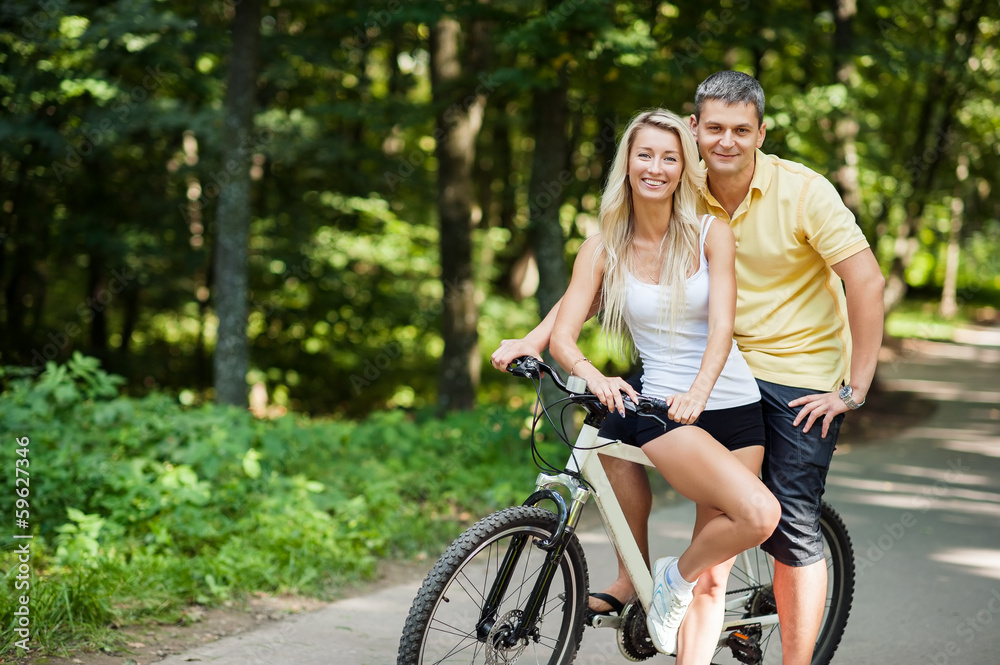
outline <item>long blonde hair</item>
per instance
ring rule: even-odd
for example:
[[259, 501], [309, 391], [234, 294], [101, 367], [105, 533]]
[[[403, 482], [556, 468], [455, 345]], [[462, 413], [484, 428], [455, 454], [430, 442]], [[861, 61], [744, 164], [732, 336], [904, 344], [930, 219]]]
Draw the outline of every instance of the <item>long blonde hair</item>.
[[619, 142], [603, 193], [600, 208], [600, 223], [602, 242], [597, 255], [603, 250], [605, 265], [602, 288], [603, 332], [612, 355], [620, 359], [635, 359], [635, 351], [629, 331], [625, 308], [626, 292], [626, 271], [634, 262], [633, 240], [635, 229], [633, 194], [628, 172], [630, 154], [638, 131], [646, 126], [674, 133], [679, 139], [684, 161], [682, 177], [674, 193], [671, 218], [660, 247], [662, 259], [659, 279], [661, 299], [670, 298], [669, 330], [671, 347], [673, 343], [673, 333], [685, 312], [685, 281], [699, 262], [701, 225], [697, 213], [697, 203], [706, 173], [700, 168], [697, 147], [688, 124], [675, 114], [664, 109], [654, 109], [639, 113], [631, 121]]

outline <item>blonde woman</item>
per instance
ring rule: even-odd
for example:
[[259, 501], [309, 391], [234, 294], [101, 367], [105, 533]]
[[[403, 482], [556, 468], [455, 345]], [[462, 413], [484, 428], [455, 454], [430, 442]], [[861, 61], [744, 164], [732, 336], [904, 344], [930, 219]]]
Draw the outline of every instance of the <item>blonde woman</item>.
[[[697, 516], [691, 544], [680, 556], [659, 558], [653, 566], [653, 601], [646, 621], [655, 646], [663, 653], [678, 655], [677, 663], [709, 663], [721, 626], [726, 577], [734, 555], [767, 539], [780, 519], [780, 505], [757, 477], [763, 457], [764, 430], [757, 385], [733, 340], [736, 297], [734, 235], [727, 224], [695, 213], [699, 187], [704, 182], [693, 137], [686, 123], [668, 110], [650, 110], [636, 115], [621, 138], [601, 201], [600, 233], [584, 242], [575, 262], [570, 286], [560, 304], [549, 345], [558, 364], [586, 380], [589, 389], [612, 411], [601, 435], [639, 445], [672, 487], [697, 504]], [[576, 342], [595, 300], [603, 311], [603, 331], [613, 350], [639, 356], [643, 366], [642, 393], [666, 399], [671, 406], [666, 427], [649, 418], [625, 417], [622, 394], [635, 398], [636, 390], [620, 377], [606, 377], [584, 357]], [[691, 606], [681, 645], [677, 644], [678, 628]]]

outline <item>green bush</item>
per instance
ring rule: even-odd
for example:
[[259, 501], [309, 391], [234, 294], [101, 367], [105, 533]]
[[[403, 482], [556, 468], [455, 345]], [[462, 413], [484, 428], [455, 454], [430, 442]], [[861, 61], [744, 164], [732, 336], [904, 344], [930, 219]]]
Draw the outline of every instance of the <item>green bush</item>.
[[[119, 378], [104, 373], [94, 359], [77, 355], [63, 366], [50, 364], [37, 379], [8, 373], [0, 400], [0, 419], [13, 437], [29, 437], [30, 485], [32, 641], [51, 650], [64, 643], [102, 644], [114, 637], [106, 627], [137, 620], [176, 616], [189, 603], [215, 604], [253, 591], [302, 593], [322, 597], [334, 597], [343, 584], [373, 576], [378, 559], [426, 554], [432, 557], [470, 521], [499, 506], [524, 500], [536, 473], [525, 438], [526, 411], [494, 407], [438, 418], [423, 412], [379, 412], [360, 422], [290, 416], [260, 421], [244, 410], [210, 405], [186, 409], [164, 393], [135, 398], [118, 395]], [[7, 542], [0, 563], [6, 574], [0, 596], [0, 655], [14, 649], [16, 554]], [[15, 494], [9, 486], [0, 496], [0, 513], [13, 515]], [[4, 466], [13, 469], [15, 446], [4, 446]], [[548, 443], [553, 458], [561, 462], [566, 453]]]

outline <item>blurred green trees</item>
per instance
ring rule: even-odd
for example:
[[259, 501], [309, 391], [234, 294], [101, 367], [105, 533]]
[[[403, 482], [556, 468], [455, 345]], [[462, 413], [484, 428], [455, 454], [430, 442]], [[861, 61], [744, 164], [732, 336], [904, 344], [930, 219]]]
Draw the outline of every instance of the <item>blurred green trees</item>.
[[[549, 304], [582, 238], [594, 232], [602, 178], [618, 132], [637, 109], [656, 105], [689, 114], [696, 84], [717, 68], [738, 68], [759, 77], [768, 95], [766, 150], [803, 162], [830, 176], [850, 200], [890, 279], [892, 303], [913, 294], [941, 299], [945, 310], [967, 300], [996, 307], [1000, 290], [1000, 200], [994, 182], [1000, 169], [1000, 7], [986, 0], [775, 2], [607, 2], [595, 0], [330, 1], [270, 0], [261, 3], [253, 130], [238, 147], [249, 159], [251, 217], [246, 262], [250, 383], [280, 406], [314, 412], [361, 413], [380, 407], [434, 403], [446, 327], [471, 310], [454, 307], [457, 292], [443, 272], [442, 239], [440, 123], [449, 113], [479, 114], [466, 187], [469, 253], [459, 260], [475, 315], [479, 351], [464, 362], [470, 378], [498, 340], [525, 332]], [[41, 366], [80, 351], [98, 357], [136, 393], [159, 387], [182, 391], [189, 401], [213, 398], [212, 356], [218, 332], [217, 208], [236, 171], [224, 150], [225, 102], [236, 2], [11, 0], [0, 8], [0, 364]], [[432, 90], [431, 34], [443, 19], [458, 24], [462, 63], [466, 83], [453, 90]]]

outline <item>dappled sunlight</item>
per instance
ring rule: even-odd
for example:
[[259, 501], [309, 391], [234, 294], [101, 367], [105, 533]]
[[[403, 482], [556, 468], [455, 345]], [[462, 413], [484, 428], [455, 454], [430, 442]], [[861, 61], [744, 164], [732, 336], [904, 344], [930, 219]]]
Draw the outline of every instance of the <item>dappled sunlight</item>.
[[[883, 480], [873, 480], [857, 478], [830, 477], [828, 484], [882, 493], [887, 492], [904, 496], [908, 495], [919, 496], [931, 495], [935, 498], [961, 499], [972, 501], [994, 503], [1000, 504], [1000, 493], [963, 489], [950, 486], [953, 481], [940, 482], [933, 485], [929, 485]], [[955, 473], [959, 478], [965, 474]]]
[[978, 439], [982, 438], [982, 434], [971, 427], [961, 429], [957, 429], [949, 427], [931, 427], [918, 427], [908, 430], [908, 438], [912, 440], [921, 439], [939, 440], [942, 439], [960, 439], [965, 438]]
[[996, 458], [1000, 458], [1000, 438], [993, 438], [977, 441], [956, 441], [954, 440], [940, 443], [940, 447], [949, 450], [960, 452], [976, 454]]
[[[846, 489], [848, 492], [838, 492], [838, 501], [847, 500], [858, 504], [923, 512], [931, 510], [978, 516], [1000, 518], [1000, 493], [973, 490], [957, 487], [946, 481], [939, 481], [931, 485], [830, 475], [827, 485]], [[965, 475], [955, 472], [954, 476], [961, 479]]]
[[964, 548], [949, 548], [930, 556], [931, 560], [970, 569], [966, 571], [982, 576], [1000, 580], [1000, 550], [994, 549]]
[[991, 476], [982, 474], [958, 473], [954, 469], [931, 468], [899, 464], [891, 464], [884, 466], [887, 473], [922, 478], [952, 484], [992, 486], [993, 482]]
[[970, 515], [1000, 519], [1000, 504], [995, 504], [946, 499], [942, 499], [924, 494], [917, 495], [909, 494], [877, 494], [858, 492], [845, 492], [838, 494], [838, 503], [846, 502], [879, 507], [924, 512], [932, 510], [942, 512], [962, 513]]
[[915, 393], [927, 399], [935, 401], [959, 401], [977, 403], [995, 404], [1000, 402], [1000, 390], [973, 390], [960, 383], [944, 381], [908, 379], [882, 379], [883, 389], [890, 391]]
[[903, 343], [904, 353], [918, 353], [929, 348], [933, 347], [933, 356], [927, 355], [921, 357], [921, 362], [928, 364], [938, 364], [943, 365], [952, 364], [948, 361], [957, 360], [969, 360], [984, 363], [1000, 363], [1000, 348], [952, 344], [945, 344], [916, 339], [905, 339]]

